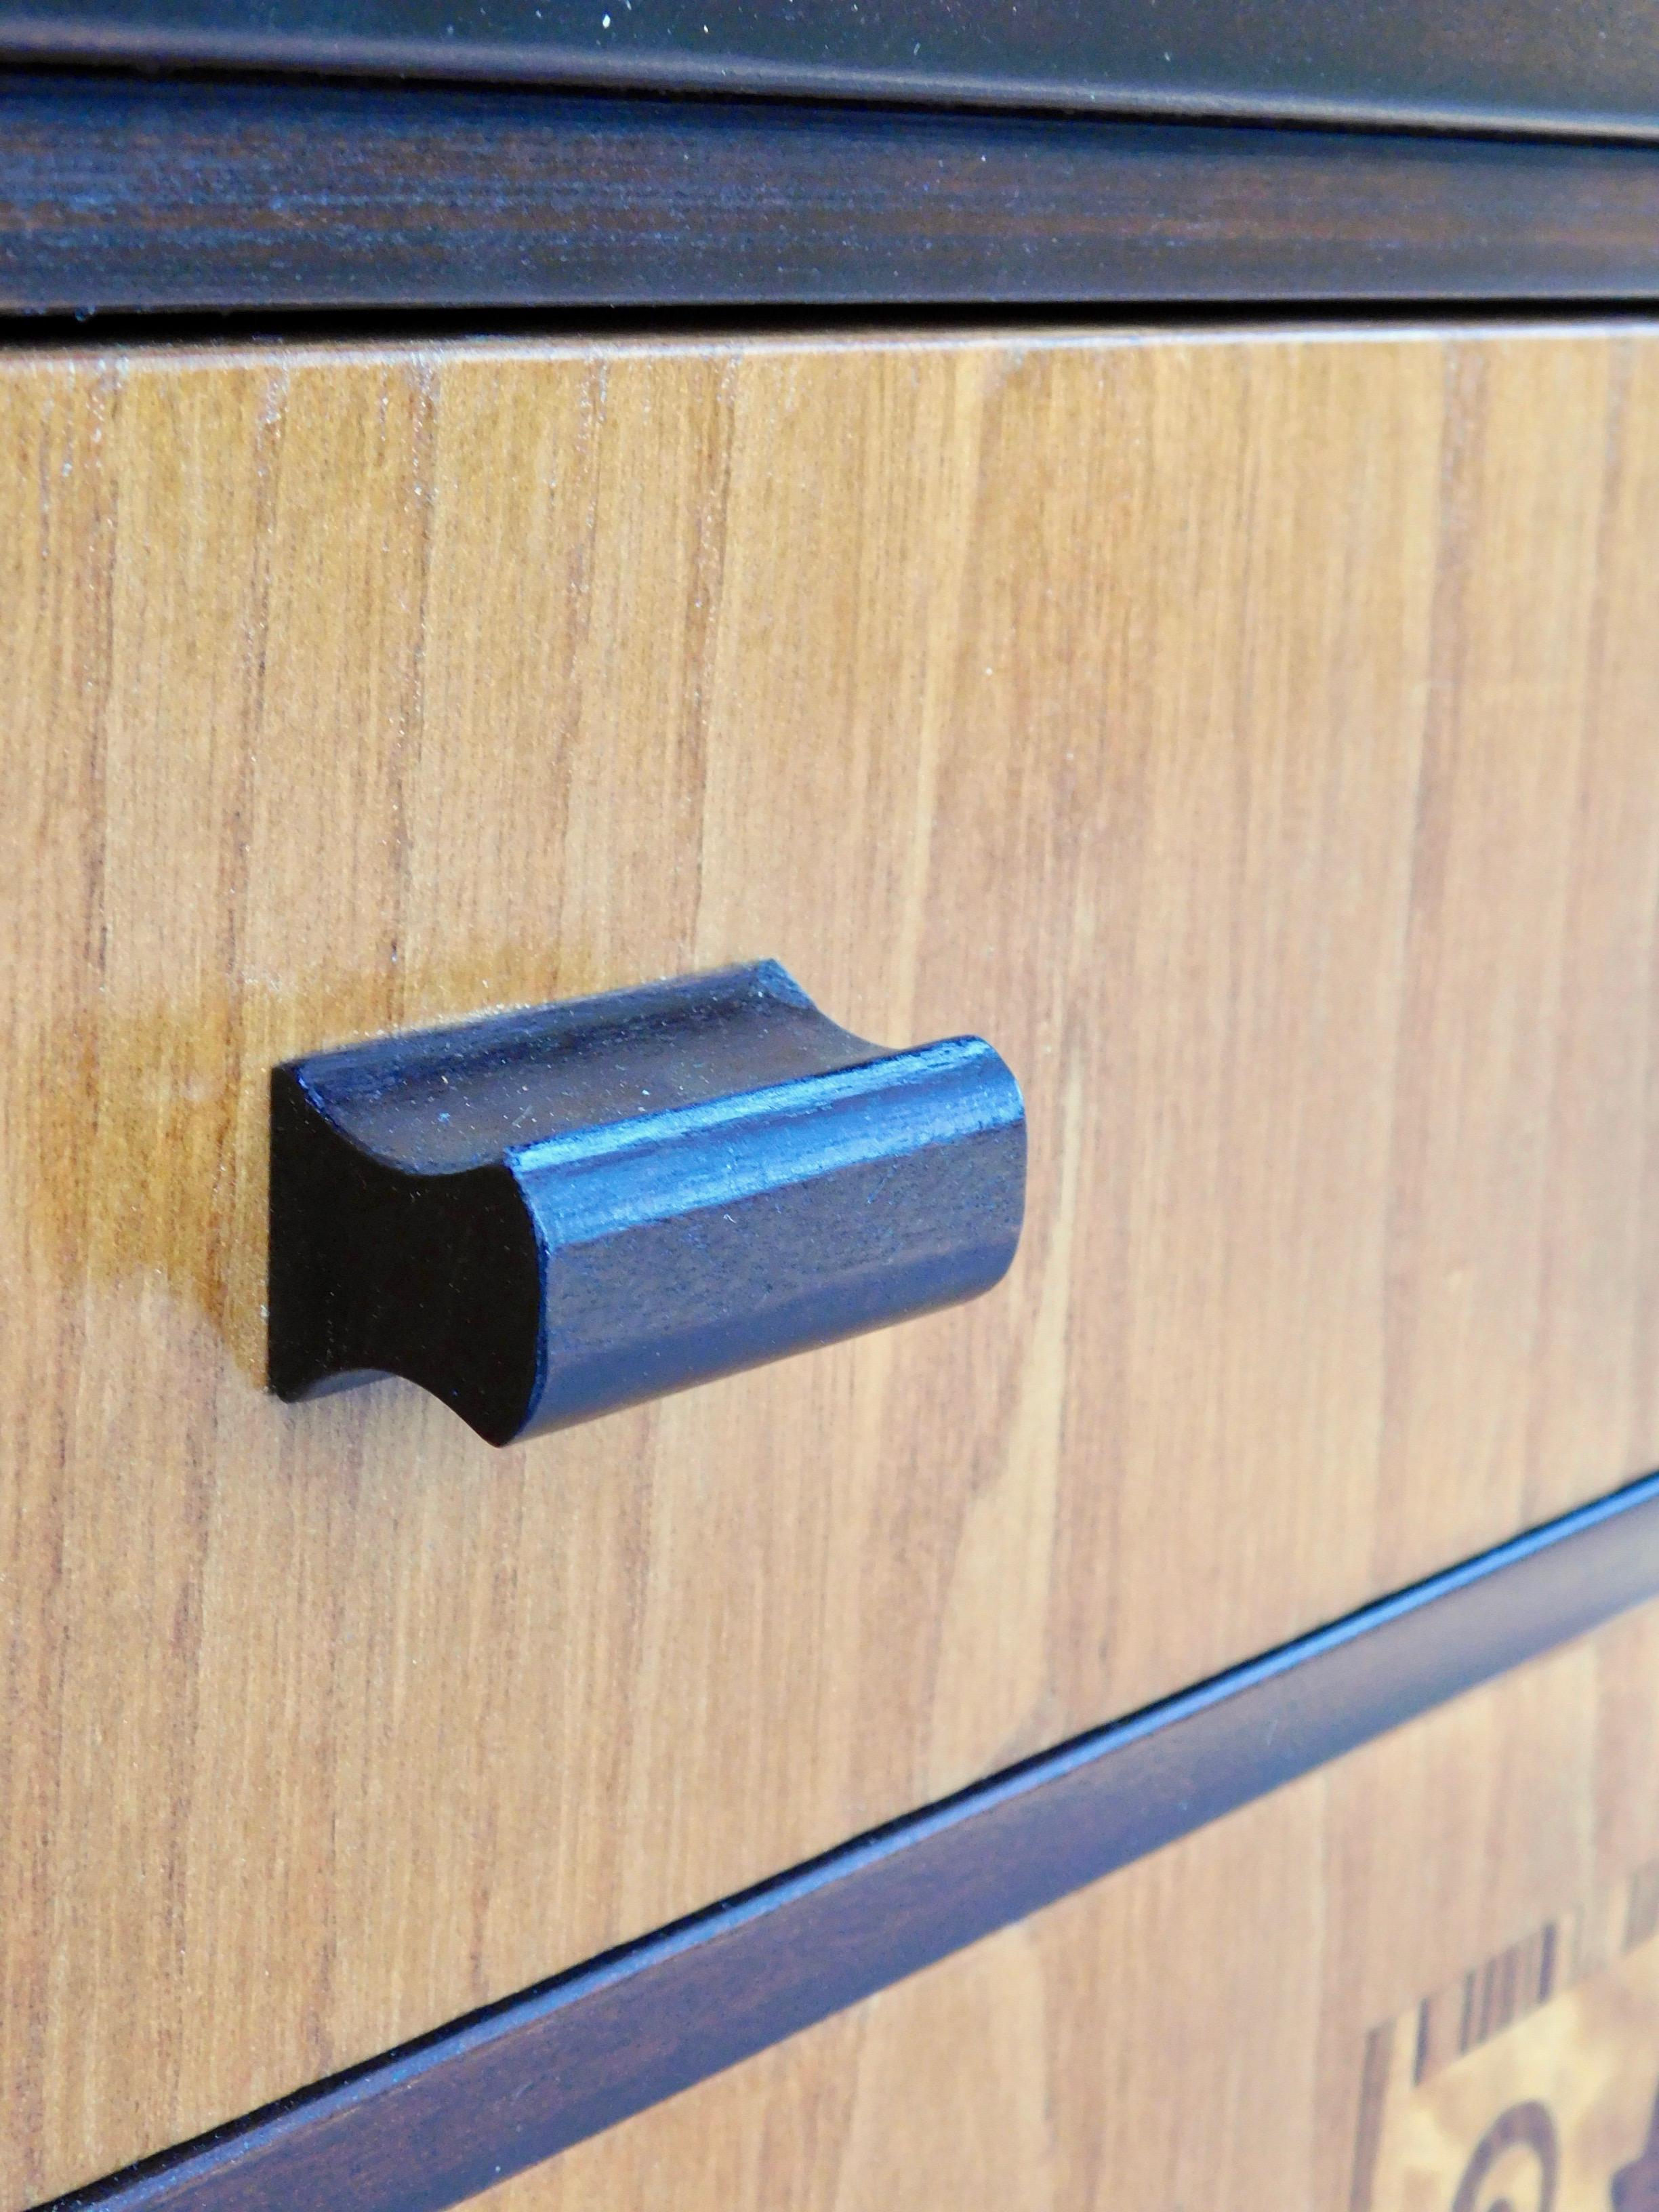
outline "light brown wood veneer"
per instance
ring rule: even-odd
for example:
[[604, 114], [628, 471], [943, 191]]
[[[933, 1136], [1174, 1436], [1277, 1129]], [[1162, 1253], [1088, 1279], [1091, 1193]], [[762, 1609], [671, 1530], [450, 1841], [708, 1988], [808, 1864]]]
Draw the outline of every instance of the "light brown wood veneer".
[[[0, 363], [0, 1576], [5, 1631], [0, 1798], [0, 2203], [11, 2211], [386, 2046], [1417, 1576], [1659, 1461], [1659, 1139], [1652, 1059], [1659, 863], [1659, 332], [1623, 328], [421, 345], [7, 356]], [[763, 953], [781, 957], [835, 1018], [889, 1042], [982, 1030], [1025, 1083], [1033, 1141], [1030, 1225], [1013, 1277], [983, 1303], [499, 1455], [402, 1385], [286, 1409], [260, 1392], [264, 1075], [276, 1058], [371, 1032]]]

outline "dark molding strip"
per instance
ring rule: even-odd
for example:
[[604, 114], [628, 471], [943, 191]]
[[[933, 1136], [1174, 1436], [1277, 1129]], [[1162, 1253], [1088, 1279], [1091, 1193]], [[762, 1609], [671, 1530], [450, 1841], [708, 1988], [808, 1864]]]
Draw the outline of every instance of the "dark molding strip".
[[1659, 298], [1659, 147], [578, 94], [502, 88], [15, 74], [0, 76], [0, 313], [49, 314], [256, 310], [1149, 305], [1398, 301], [1638, 301]]
[[1101, 7], [1099, 1], [902, 0], [850, 8], [844, 0], [264, 0], [255, 9], [245, 0], [0, 0], [0, 54], [59, 61], [489, 78], [611, 88], [1023, 108], [1095, 108], [1158, 115], [1443, 129], [1646, 135], [1659, 133], [1659, 29], [1650, 0], [1389, 0], [1386, 5], [1335, 7], [1328, 0], [1164, 0], [1156, 7]]
[[1659, 1476], [1654, 1476], [1134, 1717], [1112, 1723], [744, 1893], [139, 2168], [57, 2201], [55, 2212], [100, 2204], [119, 2212], [280, 2212], [325, 2204], [331, 2212], [437, 2212], [713, 2075], [1659, 1593]]

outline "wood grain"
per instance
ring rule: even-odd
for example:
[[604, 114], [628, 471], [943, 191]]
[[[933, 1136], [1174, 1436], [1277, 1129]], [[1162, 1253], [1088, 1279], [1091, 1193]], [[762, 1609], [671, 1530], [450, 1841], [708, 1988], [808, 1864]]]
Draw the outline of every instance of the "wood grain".
[[[1366, 2207], [1355, 2168], [1372, 2031], [1390, 2024], [1403, 2040], [1422, 2001], [1498, 1959], [1522, 1960], [1544, 1927], [1594, 1943], [1597, 1906], [1622, 1899], [1659, 1850], [1659, 1610], [1651, 1607], [1589, 1642], [1524, 1669], [1015, 1928], [473, 2201], [480, 2212], [573, 2212], [590, 2206], [665, 2212], [909, 2212], [970, 2203], [1039, 2212], [1133, 2204]], [[1607, 1962], [1563, 1960], [1584, 1983], [1433, 2084], [1442, 2108], [1462, 2123], [1424, 2172], [1420, 2139], [1385, 2142], [1374, 2212], [1445, 2212], [1480, 2129], [1514, 2096], [1553, 2098], [1569, 2162], [1558, 2208], [1605, 2207], [1609, 2172], [1640, 2154], [1659, 2072], [1659, 2010], [1651, 1923], [1609, 2004]], [[1477, 2199], [1540, 2212], [1537, 2172], [1517, 2157]]]
[[1652, 301], [1659, 293], [1659, 147], [1346, 130], [1292, 130], [743, 100], [659, 99], [481, 87], [160, 78], [113, 71], [58, 76], [0, 73], [0, 310], [26, 314], [135, 311], [886, 306], [1148, 302]]
[[[624, 1947], [72, 2196], [53, 2200], [58, 2212], [96, 2203], [109, 2212], [284, 2212], [294, 2203], [327, 2203], [337, 2212], [442, 2212], [1020, 1921], [1443, 1705], [1601, 1626], [1659, 1591], [1659, 1474], [1652, 1475], [1121, 1722], [1110, 1723]], [[1563, 1924], [1546, 1926], [1429, 2000], [1399, 2036], [1387, 2025], [1367, 2039], [1365, 2111], [1389, 2123], [1381, 2131], [1362, 2117], [1370, 2174], [1384, 2136], [1397, 2153], [1402, 2066], [1407, 2098], [1425, 2056], [1458, 2055], [1585, 1961]], [[1629, 1884], [1623, 1919], [1647, 1935], [1659, 1920], [1659, 1860]]]
[[[1653, 1023], [1659, 823], [1651, 567], [1659, 516], [1659, 336], [1623, 330], [894, 339], [11, 356], [0, 370], [0, 971], [8, 1042], [0, 1068], [0, 1569], [6, 1589], [0, 1870], [0, 2203], [24, 2204], [249, 2109], [1357, 1604], [1659, 1461]], [[780, 957], [838, 1019], [887, 1042], [981, 1030], [1025, 1085], [1032, 1139], [1030, 1227], [1014, 1276], [984, 1303], [494, 1457], [434, 1405], [396, 1385], [290, 1410], [261, 1393], [264, 1081], [271, 1061], [366, 1033], [763, 954]]]

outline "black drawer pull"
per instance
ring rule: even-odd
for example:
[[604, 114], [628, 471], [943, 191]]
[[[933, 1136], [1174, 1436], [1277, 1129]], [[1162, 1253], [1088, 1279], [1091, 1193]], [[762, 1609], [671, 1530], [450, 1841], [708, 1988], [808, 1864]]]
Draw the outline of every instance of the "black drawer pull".
[[270, 1386], [290, 1401], [395, 1373], [430, 1389], [492, 1443], [506, 1443], [975, 1295], [999, 1280], [1015, 1254], [1024, 1209], [1025, 1130], [1019, 1089], [999, 1054], [976, 1037], [888, 1053], [831, 1024], [776, 963], [765, 962], [322, 1053], [275, 1069], [271, 1079]]

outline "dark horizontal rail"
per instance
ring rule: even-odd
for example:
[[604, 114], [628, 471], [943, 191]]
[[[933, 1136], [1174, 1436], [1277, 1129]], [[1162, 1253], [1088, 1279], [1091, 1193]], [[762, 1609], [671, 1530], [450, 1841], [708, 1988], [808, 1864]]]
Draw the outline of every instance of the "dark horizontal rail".
[[653, 307], [1640, 300], [1659, 298], [1659, 148], [692, 100], [655, 100], [474, 88], [15, 74], [0, 76], [0, 312]]
[[1327, 0], [1161, 0], [1158, 6], [1101, 6], [1100, 1], [897, 0], [859, 8], [842, 0], [266, 0], [253, 9], [244, 0], [0, 0], [0, 53], [131, 63], [489, 76], [606, 87], [1016, 106], [1103, 106], [1118, 111], [1450, 128], [1646, 132], [1659, 131], [1659, 25], [1648, 0], [1389, 0], [1386, 5], [1341, 6]]
[[436, 2212], [723, 2069], [1659, 1593], [1659, 1477], [1656, 1475], [1132, 1717], [1102, 1728], [759, 1887], [141, 2167], [58, 2201], [56, 2212], [100, 2204], [120, 2212], [283, 2212], [313, 2204], [337, 2212]]

